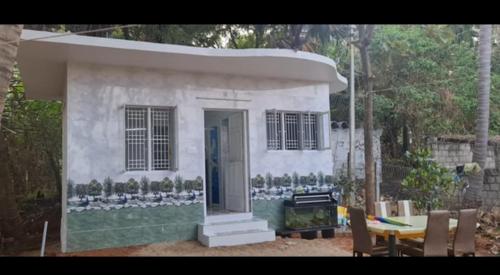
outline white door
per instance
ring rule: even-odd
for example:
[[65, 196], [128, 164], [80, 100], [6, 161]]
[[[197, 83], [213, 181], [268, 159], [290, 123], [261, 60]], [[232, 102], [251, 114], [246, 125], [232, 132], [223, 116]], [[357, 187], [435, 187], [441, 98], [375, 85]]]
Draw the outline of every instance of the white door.
[[241, 212], [245, 212], [246, 208], [245, 187], [245, 158], [244, 143], [243, 114], [240, 112], [229, 115], [228, 122], [228, 158], [226, 163], [225, 176], [225, 208], [232, 211]]

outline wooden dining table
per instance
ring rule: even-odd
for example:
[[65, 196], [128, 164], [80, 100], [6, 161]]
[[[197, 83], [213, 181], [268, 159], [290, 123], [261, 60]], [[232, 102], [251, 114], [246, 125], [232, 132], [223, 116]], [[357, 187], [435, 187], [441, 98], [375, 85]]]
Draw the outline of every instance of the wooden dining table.
[[[379, 236], [383, 236], [388, 243], [389, 256], [397, 256], [396, 245], [396, 239], [421, 238], [425, 237], [425, 232], [427, 225], [427, 215], [423, 215], [419, 216], [412, 216], [390, 217], [385, 218], [387, 219], [409, 225], [405, 226], [401, 225], [395, 225], [387, 223], [370, 220], [367, 220], [368, 231], [373, 233]], [[457, 219], [449, 219], [449, 227], [450, 231], [454, 230], [457, 226]]]

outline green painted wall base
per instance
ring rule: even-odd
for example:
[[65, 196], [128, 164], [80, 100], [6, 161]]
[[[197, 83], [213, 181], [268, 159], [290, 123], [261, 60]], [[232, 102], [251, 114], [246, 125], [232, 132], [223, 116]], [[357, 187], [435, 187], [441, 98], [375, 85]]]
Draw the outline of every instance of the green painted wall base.
[[275, 200], [252, 200], [253, 210], [253, 215], [257, 217], [263, 219], [267, 219], [269, 227], [275, 230], [280, 230], [284, 229], [285, 225], [284, 214], [284, 199], [277, 199]]
[[120, 247], [168, 241], [187, 240], [192, 240], [197, 239], [197, 224], [203, 222], [203, 204], [196, 204], [187, 206], [174, 206], [150, 208], [130, 208], [106, 211], [99, 210], [95, 211], [72, 212], [67, 214], [67, 252], [90, 250], [115, 247]]

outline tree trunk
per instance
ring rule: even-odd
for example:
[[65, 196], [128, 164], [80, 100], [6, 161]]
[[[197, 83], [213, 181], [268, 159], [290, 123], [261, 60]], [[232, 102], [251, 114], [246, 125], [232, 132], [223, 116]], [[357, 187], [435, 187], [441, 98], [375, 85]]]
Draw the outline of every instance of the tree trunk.
[[481, 195], [483, 188], [484, 174], [484, 170], [486, 163], [488, 140], [489, 118], [489, 99], [491, 80], [491, 37], [492, 25], [480, 25], [479, 50], [479, 82], [477, 114], [476, 127], [475, 126], [476, 135], [473, 152], [473, 162], [478, 163], [481, 168], [481, 172], [479, 176], [473, 176], [469, 178], [470, 186], [465, 195], [464, 202], [467, 207], [480, 207], [482, 204], [482, 199]]
[[366, 26], [358, 26], [359, 36], [359, 41], [358, 46], [360, 53], [362, 65], [363, 76], [362, 80], [365, 93], [364, 128], [365, 170], [365, 205], [366, 213], [373, 216], [375, 213], [374, 205], [375, 201], [375, 172], [373, 150], [373, 82], [374, 78], [371, 69], [370, 57], [368, 51], [374, 27], [374, 25], [368, 25]]

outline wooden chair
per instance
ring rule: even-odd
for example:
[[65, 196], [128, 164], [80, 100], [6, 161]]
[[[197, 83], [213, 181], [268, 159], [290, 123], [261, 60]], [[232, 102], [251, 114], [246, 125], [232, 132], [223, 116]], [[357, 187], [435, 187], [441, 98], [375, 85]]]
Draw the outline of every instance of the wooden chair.
[[427, 228], [426, 228], [422, 246], [417, 245], [413, 245], [409, 242], [402, 242], [397, 245], [398, 253], [399, 255], [422, 256], [448, 256], [448, 243], [449, 221], [450, 211], [442, 210], [430, 211], [427, 221]]
[[461, 209], [459, 213], [457, 228], [455, 232], [454, 239], [452, 246], [448, 248], [448, 256], [475, 256], [475, 238], [477, 214], [477, 209]]
[[370, 234], [367, 227], [366, 218], [365, 214], [363, 209], [349, 207], [351, 229], [352, 233], [353, 243], [353, 256], [363, 257], [363, 252], [372, 256], [382, 256], [389, 255], [389, 252], [387, 246], [380, 246], [375, 244], [374, 239]]

